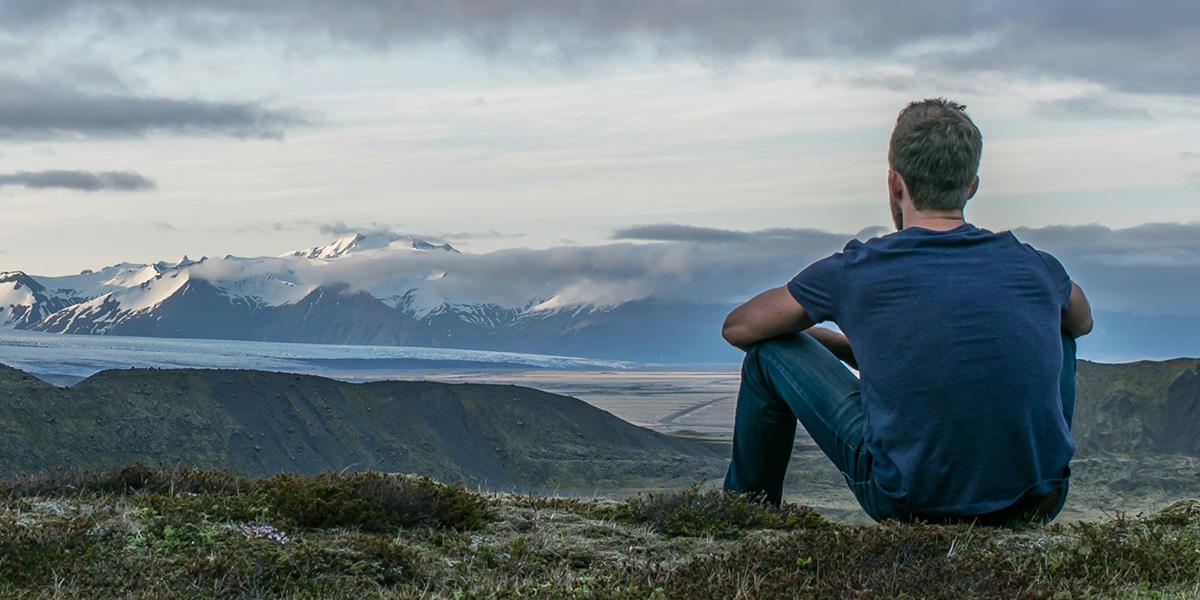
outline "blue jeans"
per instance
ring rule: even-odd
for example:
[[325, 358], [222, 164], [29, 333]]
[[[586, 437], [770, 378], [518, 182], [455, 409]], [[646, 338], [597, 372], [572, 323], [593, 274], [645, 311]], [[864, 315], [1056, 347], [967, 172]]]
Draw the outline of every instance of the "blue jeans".
[[[910, 520], [916, 515], [898, 513], [877, 487], [872, 476], [872, 456], [865, 446], [863, 435], [864, 412], [861, 404], [859, 380], [831, 353], [807, 334], [799, 333], [768, 339], [753, 346], [746, 352], [737, 402], [731, 463], [723, 486], [728, 491], [765, 495], [766, 500], [777, 505], [781, 502], [784, 477], [793, 449], [797, 420], [802, 424], [817, 445], [841, 472], [863, 510], [877, 522], [888, 518]], [[1063, 365], [1060, 386], [1064, 415], [1069, 428], [1075, 405], [1075, 340], [1063, 333]], [[1061, 511], [1067, 492], [1064, 486], [1046, 521], [1050, 520]]]

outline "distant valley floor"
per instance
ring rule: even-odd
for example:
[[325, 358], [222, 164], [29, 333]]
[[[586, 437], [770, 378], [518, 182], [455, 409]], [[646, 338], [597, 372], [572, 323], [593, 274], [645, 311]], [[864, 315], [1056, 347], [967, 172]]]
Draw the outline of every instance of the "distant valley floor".
[[739, 375], [735, 368], [706, 370], [656, 370], [558, 371], [548, 370], [501, 373], [455, 373], [426, 375], [427, 379], [436, 381], [511, 384], [578, 398], [633, 424], [664, 433], [690, 432], [707, 436], [726, 438], [732, 435]]

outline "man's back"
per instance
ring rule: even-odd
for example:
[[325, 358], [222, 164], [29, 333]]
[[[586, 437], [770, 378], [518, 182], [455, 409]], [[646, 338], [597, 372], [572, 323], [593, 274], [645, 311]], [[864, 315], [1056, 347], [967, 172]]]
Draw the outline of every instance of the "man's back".
[[788, 288], [815, 320], [832, 320], [845, 332], [859, 359], [864, 413], [864, 440], [873, 457], [876, 483], [897, 506], [925, 514], [981, 514], [1007, 507], [1032, 488], [1047, 489], [1062, 480], [1073, 449], [1058, 392], [1062, 357], [1059, 322], [1071, 290], [1068, 277], [1057, 260], [1018, 242], [1010, 233], [996, 234], [966, 224], [946, 232], [912, 228], [863, 243], [851, 242], [843, 252], [808, 267]]
[[[1075, 339], [1092, 330], [1088, 300], [1055, 258], [1020, 243], [1010, 234], [993, 234], [965, 223], [964, 206], [978, 192], [983, 136], [959, 104], [940, 97], [911, 103], [900, 112], [888, 146], [887, 199], [896, 233], [863, 242], [853, 241], [841, 252], [808, 266], [787, 285], [765, 291], [731, 311], [721, 328], [728, 343], [745, 350], [730, 465], [724, 484], [728, 491], [759, 493], [779, 503], [797, 419], [841, 472], [859, 503], [872, 518], [1002, 521], [1013, 518], [1050, 520], [1061, 510], [1068, 490], [1069, 460], [1075, 450], [1068, 431], [1075, 398]], [[811, 325], [823, 321], [834, 321], [846, 335]], [[839, 361], [858, 367], [862, 380], [853, 377]]]

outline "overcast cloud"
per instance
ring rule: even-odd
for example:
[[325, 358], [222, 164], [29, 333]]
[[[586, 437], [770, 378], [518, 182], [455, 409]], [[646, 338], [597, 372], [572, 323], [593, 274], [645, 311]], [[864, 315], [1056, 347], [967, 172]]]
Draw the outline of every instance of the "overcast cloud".
[[877, 58], [887, 55], [898, 56], [922, 74], [977, 79], [982, 73], [995, 72], [1034, 78], [1047, 76], [1089, 81], [1126, 92], [1197, 95], [1200, 91], [1200, 39], [1195, 28], [1200, 19], [1200, 4], [1190, 0], [1148, 0], [1143, 2], [1033, 1], [963, 3], [955, 0], [880, 3], [873, 0], [830, 2], [823, 0], [695, 0], [687, 2], [647, 2], [640, 0], [463, 0], [442, 2], [362, 0], [331, 3], [312, 0], [281, 2], [269, 0], [2, 0], [0, 28], [22, 35], [81, 21], [93, 22], [112, 34], [133, 34], [148, 24], [165, 23], [184, 35], [208, 44], [267, 31], [297, 42], [307, 35], [311, 43], [322, 44], [326, 38], [374, 48], [424, 41], [457, 40], [489, 53], [537, 54], [548, 51], [568, 63], [635, 44], [647, 44], [664, 54], [691, 53], [720, 58], [762, 52], [787, 57]]
[[311, 124], [310, 119], [296, 109], [268, 107], [256, 102], [213, 102], [196, 99], [177, 99], [132, 95], [125, 93], [92, 93], [62, 85], [41, 84], [10, 77], [0, 77], [0, 139], [28, 140], [138, 137], [153, 133], [231, 136], [241, 138], [283, 138], [286, 128]]
[[1097, 94], [1050, 100], [1036, 101], [1033, 106], [1034, 112], [1041, 116], [1057, 119], [1081, 120], [1086, 119], [1122, 120], [1139, 120], [1150, 121], [1154, 119], [1147, 109], [1122, 103], [1106, 95]]
[[51, 171], [32, 172], [0, 173], [0, 186], [20, 186], [31, 189], [64, 189], [89, 192], [102, 191], [117, 191], [126, 192], [152, 190], [157, 187], [155, 181], [133, 171], [100, 171], [96, 172], [76, 170], [49, 170]]

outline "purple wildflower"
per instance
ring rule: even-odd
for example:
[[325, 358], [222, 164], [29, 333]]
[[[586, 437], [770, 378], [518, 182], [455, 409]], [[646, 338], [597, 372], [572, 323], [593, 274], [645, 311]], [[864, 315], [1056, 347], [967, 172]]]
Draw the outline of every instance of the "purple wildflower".
[[242, 533], [248, 538], [265, 538], [282, 544], [286, 544], [290, 540], [285, 533], [270, 525], [265, 525], [253, 526], [245, 524], [241, 526]]

